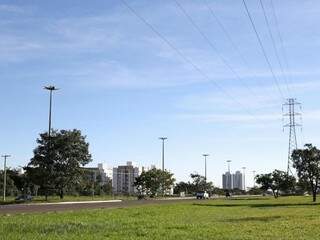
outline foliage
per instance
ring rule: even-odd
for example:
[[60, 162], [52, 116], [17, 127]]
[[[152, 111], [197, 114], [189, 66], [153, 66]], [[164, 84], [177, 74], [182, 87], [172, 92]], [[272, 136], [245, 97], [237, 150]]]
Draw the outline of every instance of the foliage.
[[111, 179], [108, 178], [104, 180], [100, 173], [97, 173], [91, 170], [87, 169], [83, 169], [83, 172], [78, 183], [75, 188], [74, 191], [78, 194], [86, 196], [100, 195], [109, 194], [109, 196], [112, 192], [112, 183]]
[[180, 181], [182, 182], [177, 183], [174, 188], [174, 194], [180, 194], [181, 192], [185, 192], [185, 194], [187, 194], [191, 193], [192, 189], [192, 186], [190, 182], [186, 182]]
[[293, 167], [296, 169], [298, 176], [302, 183], [304, 182], [304, 183], [308, 182], [312, 192], [314, 202], [316, 201], [317, 189], [318, 191], [320, 180], [320, 150], [311, 144], [306, 144], [304, 149], [298, 149], [293, 151], [292, 155], [293, 163]]
[[278, 198], [279, 196], [280, 191], [285, 192], [293, 191], [294, 189], [296, 180], [293, 176], [289, 176], [286, 172], [279, 170], [274, 170], [272, 173], [262, 174], [256, 176], [256, 183], [260, 185], [261, 190], [266, 191], [270, 189], [271, 189], [273, 194], [275, 198]]
[[89, 153], [89, 145], [85, 140], [86, 137], [81, 135], [81, 131], [75, 129], [73, 130], [62, 130], [58, 131], [56, 130], [52, 131], [50, 140], [48, 134], [43, 132], [37, 140], [38, 145], [34, 151], [34, 156], [26, 168], [25, 168], [28, 175], [33, 183], [38, 185], [45, 190], [46, 197], [50, 189], [58, 190], [61, 199], [64, 197], [64, 189], [77, 183], [81, 174], [81, 166], [85, 165], [91, 161], [91, 156]]
[[150, 170], [141, 172], [141, 175], [136, 178], [134, 184], [138, 192], [139, 196], [147, 196], [154, 197], [158, 195], [159, 194], [164, 194], [168, 191], [170, 190], [174, 183], [175, 179], [173, 178], [173, 174], [167, 171], [163, 171], [159, 169], [154, 168]]
[[199, 191], [206, 191], [212, 194], [216, 189], [214, 187], [212, 182], [207, 182], [204, 176], [199, 175], [201, 174], [195, 173], [190, 174], [190, 175], [192, 182], [180, 182], [175, 186], [174, 191], [175, 193], [186, 192], [187, 194], [191, 193], [193, 194]]
[[263, 194], [263, 190], [260, 188], [256, 186], [251, 188], [250, 188], [248, 192], [249, 195], [259, 195]]
[[[18, 194], [18, 190], [15, 185], [14, 182], [10, 176], [10, 172], [11, 171], [7, 170], [6, 177], [6, 196], [14, 196]], [[3, 193], [4, 183], [4, 172], [2, 169], [0, 172], [0, 187], [1, 193]]]

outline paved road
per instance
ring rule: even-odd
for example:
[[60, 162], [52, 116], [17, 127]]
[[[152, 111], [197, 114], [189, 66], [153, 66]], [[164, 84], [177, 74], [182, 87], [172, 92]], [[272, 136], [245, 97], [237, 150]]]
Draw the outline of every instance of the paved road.
[[55, 203], [49, 204], [51, 203], [41, 204], [20, 204], [4, 205], [0, 205], [0, 215], [3, 214], [30, 213], [60, 211], [65, 211], [87, 209], [110, 208], [122, 208], [139, 206], [148, 205], [157, 205], [178, 203], [185, 202], [189, 202], [196, 201], [193, 199], [171, 199], [169, 200], [134, 200], [106, 202], [89, 202], [61, 203], [57, 204]]

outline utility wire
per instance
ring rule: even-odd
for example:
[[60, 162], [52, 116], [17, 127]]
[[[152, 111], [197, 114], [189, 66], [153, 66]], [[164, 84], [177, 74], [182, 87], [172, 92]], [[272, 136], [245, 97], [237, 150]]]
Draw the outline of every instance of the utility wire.
[[261, 39], [257, 30], [254, 22], [250, 12], [248, 8], [245, 0], [242, 1], [246, 11], [248, 17], [251, 23], [252, 27], [254, 31], [265, 59], [268, 65], [269, 69], [271, 73], [275, 83], [278, 90], [283, 101], [285, 99], [284, 95], [281, 89], [277, 78], [273, 70], [272, 66], [268, 57], [265, 49], [262, 43]]
[[191, 59], [187, 57], [177, 48], [163, 35], [150, 23], [143, 17], [132, 7], [128, 4], [126, 0], [121, 0], [122, 3], [142, 22], [149, 28], [153, 31], [155, 35], [156, 35], [164, 42], [186, 62], [192, 66], [196, 72], [197, 72], [205, 79], [209, 82], [212, 82], [216, 87], [218, 89], [222, 92], [230, 99], [240, 106], [246, 113], [250, 115], [254, 118], [259, 121], [261, 121], [261, 119], [256, 118], [256, 116], [250, 112], [247, 108], [234, 97], [230, 94], [221, 86], [214, 80], [210, 79], [210, 77], [199, 68]]
[[[241, 52], [235, 41], [234, 42], [233, 38], [215, 12], [208, 2], [208, 0], [205, 0], [204, 3], [209, 11], [210, 14], [215, 21], [219, 26], [226, 37], [229, 41], [231, 45], [235, 51], [246, 68], [249, 69], [251, 68], [248, 62], [244, 56]], [[257, 81], [258, 85], [262, 88], [266, 87], [259, 81]], [[258, 78], [258, 77], [254, 72], [253, 77]], [[263, 96], [259, 95], [260, 98], [263, 98], [261, 97]]]
[[[271, 7], [273, 14], [277, 31], [277, 34], [280, 41], [280, 44], [282, 51], [283, 58], [286, 66], [286, 71], [288, 72], [287, 77], [288, 77], [288, 81], [291, 87], [291, 91], [293, 88], [292, 79], [292, 75], [289, 70], [290, 70], [290, 68], [287, 56], [286, 50], [284, 46], [284, 43], [282, 35], [280, 29], [277, 16], [274, 5], [273, 0], [271, 0]], [[293, 92], [296, 93], [296, 91]]]
[[280, 58], [278, 51], [273, 34], [271, 30], [271, 29], [268, 17], [267, 18], [267, 13], [266, 13], [264, 5], [262, 0], [259, 0], [261, 7], [263, 11], [264, 17], [268, 30], [268, 32], [270, 36], [272, 43], [273, 48], [279, 65], [280, 67], [281, 72], [284, 79], [285, 85], [286, 83], [286, 88], [288, 92], [288, 93], [290, 97], [290, 91], [289, 89], [287, 77], [284, 70], [281, 59]]
[[253, 95], [257, 97], [261, 97], [255, 93], [243, 80], [235, 70], [223, 56], [213, 42], [201, 29], [193, 19], [187, 12], [184, 7], [180, 4], [178, 0], [173, 0], [182, 13], [183, 13], [190, 23], [202, 37], [208, 44], [213, 50], [220, 59], [223, 64], [233, 73], [238, 81]]

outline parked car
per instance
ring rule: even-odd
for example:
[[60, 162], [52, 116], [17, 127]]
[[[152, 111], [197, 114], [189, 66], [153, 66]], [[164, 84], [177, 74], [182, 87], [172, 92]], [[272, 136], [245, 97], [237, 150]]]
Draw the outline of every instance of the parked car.
[[205, 191], [198, 191], [196, 194], [196, 198], [199, 199], [209, 199], [209, 194]]
[[16, 201], [32, 201], [32, 196], [28, 194], [29, 195], [21, 195], [16, 197], [15, 200]]

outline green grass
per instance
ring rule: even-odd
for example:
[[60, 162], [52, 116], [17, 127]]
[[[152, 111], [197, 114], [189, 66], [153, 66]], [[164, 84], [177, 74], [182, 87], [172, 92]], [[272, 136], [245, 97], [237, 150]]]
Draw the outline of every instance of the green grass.
[[177, 204], [145, 206], [131, 208], [86, 210], [71, 212], [13, 215], [0, 215], [0, 238], [5, 239], [120, 239], [209, 239], [221, 240], [240, 239], [246, 240], [255, 239], [293, 239], [297, 240], [320, 239], [320, 205], [311, 203], [311, 197], [284, 197], [276, 200], [271, 198], [251, 199], [197, 201]]
[[[74, 196], [66, 195], [62, 200], [57, 196], [50, 196], [48, 197], [48, 201], [45, 201], [45, 197], [43, 196], [33, 197], [33, 200], [30, 202], [25, 202], [26, 203], [43, 203], [50, 202], [48, 203], [60, 202], [64, 202], [83, 201], [90, 201], [109, 200], [117, 199], [126, 200], [130, 200], [137, 199], [136, 197], [130, 196], [114, 196], [110, 195], [92, 196]], [[0, 200], [0, 205], [5, 205], [18, 203], [15, 201], [15, 197], [7, 197], [5, 202], [2, 201], [4, 200]], [[20, 203], [24, 203], [24, 202], [20, 202]]]

